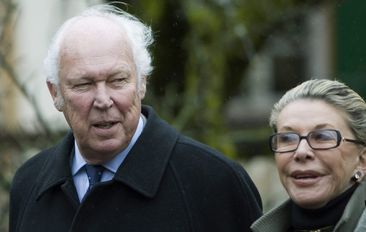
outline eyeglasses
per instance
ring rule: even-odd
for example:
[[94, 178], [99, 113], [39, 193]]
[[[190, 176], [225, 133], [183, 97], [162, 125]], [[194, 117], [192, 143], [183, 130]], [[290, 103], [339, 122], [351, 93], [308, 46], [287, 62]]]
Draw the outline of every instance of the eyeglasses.
[[298, 147], [302, 139], [306, 139], [307, 142], [312, 149], [317, 150], [325, 150], [337, 147], [340, 145], [341, 141], [346, 141], [365, 146], [366, 145], [363, 141], [351, 139], [343, 138], [338, 130], [330, 129], [325, 129], [321, 130], [316, 130], [309, 133], [305, 136], [302, 136], [294, 132], [290, 132], [278, 133], [271, 135], [269, 140], [271, 151], [278, 153], [282, 153], [295, 151]]

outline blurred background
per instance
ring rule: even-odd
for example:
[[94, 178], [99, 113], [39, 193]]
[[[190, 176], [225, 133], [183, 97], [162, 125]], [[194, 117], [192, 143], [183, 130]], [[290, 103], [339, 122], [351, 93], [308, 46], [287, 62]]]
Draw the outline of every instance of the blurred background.
[[[154, 71], [148, 80], [148, 94], [143, 103], [153, 105], [158, 114], [182, 132], [219, 150], [229, 157], [242, 163], [252, 177], [262, 195], [265, 212], [287, 197], [278, 179], [272, 153], [268, 150], [267, 139], [271, 132], [267, 120], [272, 106], [285, 91], [305, 80], [315, 78], [337, 79], [344, 82], [365, 97], [366, 93], [366, 1], [361, 0], [197, 0], [133, 0], [120, 4], [118, 0], [112, 3], [137, 16], [152, 27], [156, 40], [152, 48]], [[7, 231], [9, 189], [15, 170], [26, 160], [39, 151], [57, 142], [68, 129], [62, 114], [55, 110], [46, 86], [42, 65], [52, 35], [65, 19], [74, 15], [89, 5], [108, 2], [99, 0], [0, 0], [0, 231]]]

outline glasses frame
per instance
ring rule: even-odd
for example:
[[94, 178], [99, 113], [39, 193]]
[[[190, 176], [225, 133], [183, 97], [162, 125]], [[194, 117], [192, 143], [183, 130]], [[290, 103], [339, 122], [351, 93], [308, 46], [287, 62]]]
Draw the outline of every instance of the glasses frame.
[[[302, 139], [305, 139], [310, 147], [314, 150], [326, 150], [335, 148], [339, 146], [342, 141], [344, 141], [354, 143], [359, 145], [366, 146], [366, 143], [362, 141], [353, 139], [344, 138], [338, 130], [332, 129], [322, 129], [320, 130], [316, 130], [309, 132], [306, 136], [302, 136], [299, 134], [295, 132], [284, 132], [272, 134], [269, 138], [269, 146], [272, 152], [277, 153], [283, 153], [292, 152], [297, 150], [300, 143]], [[327, 148], [314, 148], [309, 141], [309, 135], [310, 135], [315, 132], [319, 132], [317, 131], [333, 131], [336, 133], [337, 137], [337, 142], [334, 146]], [[273, 149], [272, 142], [273, 137], [274, 137], [280, 134], [296, 134], [299, 138], [299, 140], [297, 146], [293, 149], [288, 150], [284, 151], [275, 151], [277, 150]]]

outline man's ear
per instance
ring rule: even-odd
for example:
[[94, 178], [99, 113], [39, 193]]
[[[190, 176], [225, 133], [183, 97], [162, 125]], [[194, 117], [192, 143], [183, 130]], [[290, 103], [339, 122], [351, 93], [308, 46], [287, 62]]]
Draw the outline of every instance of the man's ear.
[[138, 93], [141, 100], [145, 97], [146, 89], [146, 76], [143, 76], [140, 80], [140, 84]]
[[53, 99], [54, 101], [57, 95], [57, 89], [55, 85], [48, 81], [47, 82], [47, 86], [50, 93]]
[[50, 83], [52, 82], [47, 81], [47, 86], [50, 93], [52, 97], [54, 104], [55, 108], [59, 111], [61, 112], [62, 111], [62, 107], [63, 101], [60, 93], [58, 93], [59, 88], [57, 88], [56, 84]]

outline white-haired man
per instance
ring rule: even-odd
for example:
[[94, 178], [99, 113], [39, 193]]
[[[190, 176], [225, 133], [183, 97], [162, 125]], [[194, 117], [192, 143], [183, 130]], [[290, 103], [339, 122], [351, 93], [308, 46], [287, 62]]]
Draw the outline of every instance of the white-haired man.
[[146, 90], [146, 77], [151, 73], [151, 58], [147, 48], [152, 43], [151, 30], [134, 17], [109, 6], [104, 5], [90, 8], [82, 14], [66, 21], [56, 34], [45, 62], [47, 70], [47, 84], [57, 109], [63, 113], [71, 129], [62, 141], [54, 147], [41, 152], [25, 163], [16, 173], [11, 190], [10, 232], [67, 231], [161, 231], [249, 231], [249, 225], [261, 215], [261, 200], [256, 188], [242, 167], [214, 150], [180, 134], [155, 114], [152, 108], [141, 104]]

